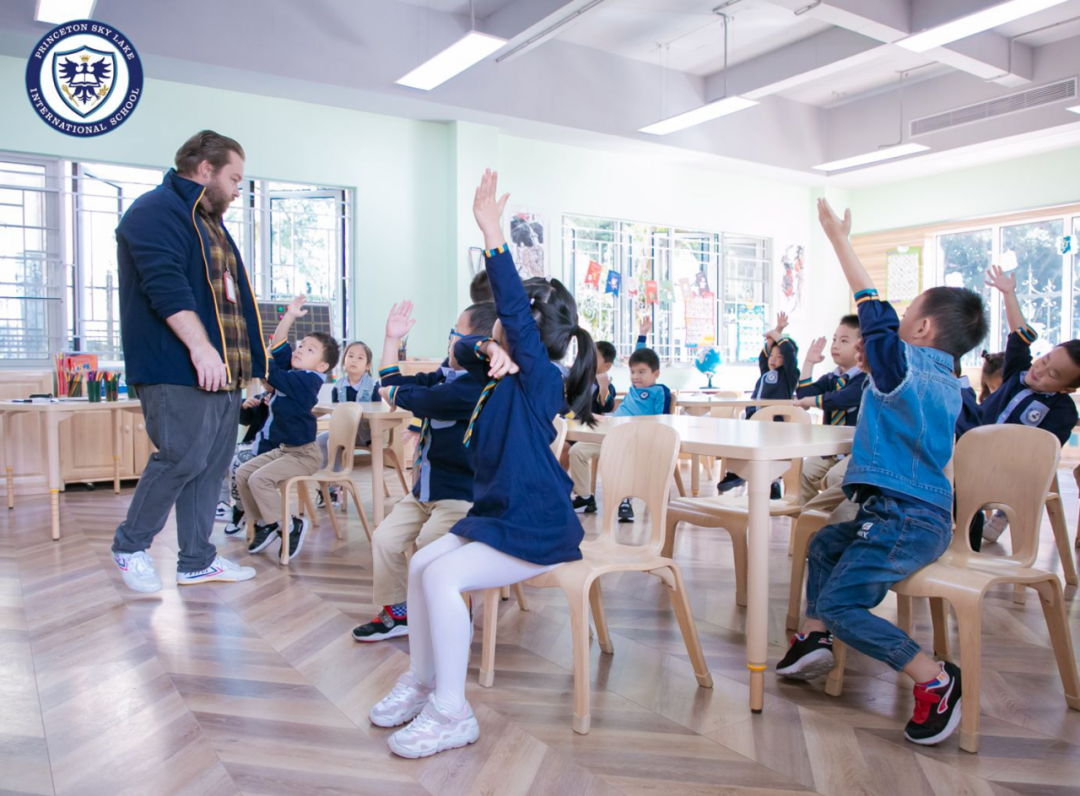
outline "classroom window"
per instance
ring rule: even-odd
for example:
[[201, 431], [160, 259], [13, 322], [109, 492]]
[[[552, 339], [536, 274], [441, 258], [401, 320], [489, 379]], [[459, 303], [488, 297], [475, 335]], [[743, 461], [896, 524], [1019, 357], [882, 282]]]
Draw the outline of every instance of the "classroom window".
[[[640, 320], [647, 315], [653, 319], [654, 329], [650, 342], [665, 362], [690, 363], [701, 346], [718, 346], [725, 362], [754, 362], [759, 351], [770, 301], [771, 240], [766, 239], [583, 216], [563, 216], [564, 261], [569, 264], [582, 323], [597, 340], [612, 340], [623, 357], [633, 350]], [[619, 284], [618, 298], [611, 291], [612, 273]]]
[[[965, 287], [981, 294], [989, 305], [991, 301], [991, 289], [985, 285], [986, 274], [992, 262], [993, 252], [993, 231], [989, 228], [937, 236], [938, 255], [942, 268], [942, 284], [953, 287]], [[977, 366], [981, 361], [981, 352], [985, 347], [993, 348], [988, 338], [963, 358], [963, 365]]]
[[[135, 199], [161, 182], [164, 171], [108, 164], [0, 154], [0, 356], [24, 364], [49, 362], [51, 352], [63, 349], [96, 353], [105, 363], [122, 361], [115, 231], [121, 217]], [[311, 302], [329, 304], [333, 333], [347, 337], [347, 298], [350, 267], [351, 192], [337, 188], [249, 179], [241, 186], [241, 195], [230, 207], [223, 221], [238, 246], [259, 301], [281, 301], [303, 291]]]

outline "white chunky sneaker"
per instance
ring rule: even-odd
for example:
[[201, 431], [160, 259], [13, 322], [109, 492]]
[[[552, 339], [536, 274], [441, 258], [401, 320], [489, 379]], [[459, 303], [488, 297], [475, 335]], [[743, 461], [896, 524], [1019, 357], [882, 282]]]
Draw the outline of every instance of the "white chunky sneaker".
[[198, 572], [177, 574], [177, 585], [192, 585], [209, 582], [234, 582], [245, 581], [255, 577], [256, 569], [249, 567], [243, 567], [218, 555], [209, 567]]
[[463, 747], [478, 740], [480, 732], [478, 723], [467, 702], [458, 716], [445, 715], [435, 708], [433, 701], [429, 701], [420, 713], [409, 725], [394, 733], [388, 740], [388, 746], [394, 754], [407, 758], [420, 758], [430, 756], [448, 750]]
[[162, 588], [162, 582], [154, 569], [151, 557], [144, 552], [138, 552], [133, 554], [113, 553], [114, 560], [121, 571], [124, 582], [128, 587], [138, 592], [149, 593], [159, 592]]
[[215, 522], [227, 522], [232, 516], [232, 504], [223, 501], [219, 501], [216, 508], [215, 518]]
[[993, 512], [989, 520], [985, 522], [983, 530], [983, 539], [988, 542], [996, 542], [1004, 532], [1008, 526], [1008, 520], [1007, 515], [1003, 512], [998, 510]]
[[423, 709], [430, 699], [433, 689], [416, 683], [410, 671], [406, 671], [399, 679], [390, 693], [369, 710], [369, 719], [374, 725], [386, 728], [397, 727], [414, 719]]

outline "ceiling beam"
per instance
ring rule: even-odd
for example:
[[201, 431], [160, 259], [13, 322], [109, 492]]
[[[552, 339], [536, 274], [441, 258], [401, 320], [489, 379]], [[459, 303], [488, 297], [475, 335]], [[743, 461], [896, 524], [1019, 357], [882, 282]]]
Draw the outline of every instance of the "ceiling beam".
[[499, 63], [511, 60], [544, 44], [567, 30], [581, 16], [602, 5], [606, 0], [522, 0], [516, 0], [490, 14], [483, 21], [483, 32], [508, 39], [508, 43], [497, 59]]

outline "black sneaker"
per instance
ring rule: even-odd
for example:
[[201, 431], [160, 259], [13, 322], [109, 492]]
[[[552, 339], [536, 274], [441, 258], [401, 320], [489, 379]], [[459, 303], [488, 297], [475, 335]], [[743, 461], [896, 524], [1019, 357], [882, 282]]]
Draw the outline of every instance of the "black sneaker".
[[950, 662], [941, 663], [943, 673], [948, 675], [948, 681], [940, 684], [941, 676], [931, 685], [918, 684], [914, 686], [915, 706], [913, 716], [905, 728], [904, 735], [907, 740], [920, 745], [935, 745], [949, 737], [960, 724], [961, 714], [961, 669]]
[[634, 514], [631, 499], [626, 499], [620, 503], [618, 510], [618, 521], [621, 523], [628, 523], [634, 521]]
[[241, 506], [233, 506], [231, 509], [231, 518], [224, 528], [225, 535], [234, 535], [239, 533], [245, 528], [246, 524], [244, 521], [244, 512]]
[[301, 551], [310, 526], [310, 520], [306, 518], [300, 518], [295, 516], [291, 518], [291, 529], [289, 535], [289, 554], [290, 558], [295, 556]]
[[325, 505], [325, 499], [323, 495], [323, 491], [321, 489], [317, 489], [315, 497], [315, 503], [317, 508], [323, 508]]
[[395, 619], [386, 606], [377, 617], [368, 623], [357, 627], [352, 631], [353, 639], [359, 642], [376, 642], [409, 634], [407, 618]]
[[263, 551], [279, 538], [280, 534], [278, 523], [272, 523], [268, 525], [262, 525], [256, 524], [255, 529], [254, 537], [248, 547], [249, 553], [259, 553]]
[[723, 494], [733, 489], [745, 484], [745, 480], [733, 473], [729, 472], [717, 485], [717, 490], [719, 494]]
[[597, 506], [594, 495], [587, 498], [583, 498], [579, 496], [573, 499], [573, 508], [575, 512], [581, 509], [584, 509], [583, 513], [588, 514], [597, 512]]
[[233, 507], [228, 503], [223, 501], [219, 501], [216, 508], [215, 522], [226, 522], [231, 515]]
[[793, 635], [787, 652], [776, 668], [776, 673], [783, 678], [798, 680], [810, 680], [828, 673], [833, 669], [835, 662], [832, 650], [833, 638], [829, 632], [810, 632], [804, 639], [800, 639], [799, 634]]
[[781, 500], [782, 498], [781, 485], [779, 481], [771, 483], [770, 494], [770, 500]]

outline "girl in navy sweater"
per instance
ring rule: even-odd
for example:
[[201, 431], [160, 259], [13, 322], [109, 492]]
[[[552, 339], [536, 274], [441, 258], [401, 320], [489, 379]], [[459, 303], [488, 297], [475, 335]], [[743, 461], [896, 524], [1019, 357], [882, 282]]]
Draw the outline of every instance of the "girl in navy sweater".
[[[592, 389], [596, 375], [596, 350], [590, 335], [578, 325], [576, 302], [559, 280], [531, 279], [522, 284], [504, 239], [500, 218], [509, 195], [497, 198], [497, 175], [487, 171], [475, 195], [474, 214], [485, 238], [486, 267], [498, 312], [492, 340], [457, 344], [453, 352], [459, 365], [486, 383], [466, 431], [465, 444], [476, 458], [473, 508], [448, 534], [419, 551], [411, 560], [409, 577], [410, 667], [387, 696], [372, 708], [369, 719], [378, 726], [392, 727], [412, 722], [389, 738], [390, 750], [402, 757], [417, 758], [476, 742], [480, 729], [465, 698], [465, 681], [472, 633], [471, 620], [461, 593], [505, 586], [542, 574], [564, 562], [579, 560], [583, 529], [570, 503], [571, 481], [550, 449], [555, 437], [553, 419], [567, 403], [578, 420], [593, 426]], [[566, 379], [556, 363], [564, 358], [572, 340], [577, 342], [577, 356]]]

